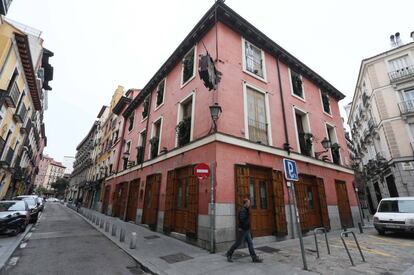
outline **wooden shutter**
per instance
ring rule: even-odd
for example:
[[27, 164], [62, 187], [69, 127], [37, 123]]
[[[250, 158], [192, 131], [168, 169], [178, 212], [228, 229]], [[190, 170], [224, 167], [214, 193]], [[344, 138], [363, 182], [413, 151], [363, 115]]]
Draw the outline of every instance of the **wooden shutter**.
[[197, 236], [197, 230], [198, 208], [198, 181], [197, 177], [194, 176], [193, 166], [192, 166], [187, 169], [189, 169], [188, 174], [189, 174], [188, 181], [189, 195], [188, 208], [186, 217], [186, 221], [185, 225], [186, 235], [192, 238], [196, 238]]
[[242, 207], [243, 205], [243, 198], [248, 197], [249, 197], [249, 168], [246, 166], [236, 165], [235, 169], [236, 187], [236, 212], [237, 210], [236, 217], [236, 221], [237, 219], [237, 214]]
[[274, 209], [276, 229], [276, 236], [282, 236], [287, 234], [287, 227], [285, 209], [284, 193], [283, 180], [282, 174], [280, 171], [272, 170], [273, 192], [273, 197]]
[[166, 190], [165, 200], [164, 221], [164, 226], [163, 228], [164, 232], [168, 233], [172, 231], [173, 227], [173, 205], [174, 207], [173, 195], [175, 175], [175, 170], [170, 170], [172, 171], [168, 171], [167, 177]]
[[320, 206], [322, 216], [322, 220], [323, 226], [329, 230], [330, 228], [330, 223], [327, 205], [325, 192], [324, 183], [322, 178], [317, 178], [318, 189]]
[[153, 176], [153, 180], [151, 186], [152, 190], [151, 207], [151, 215], [149, 225], [151, 229], [155, 230], [156, 228], [158, 216], [159, 195], [160, 191], [161, 178], [161, 174], [157, 174]]
[[307, 222], [306, 215], [306, 206], [307, 208], [306, 201], [305, 178], [303, 175], [299, 175], [299, 181], [294, 182], [295, 189], [295, 193], [297, 205], [297, 209], [299, 214], [301, 229], [302, 231], [306, 231], [309, 227], [309, 223]]

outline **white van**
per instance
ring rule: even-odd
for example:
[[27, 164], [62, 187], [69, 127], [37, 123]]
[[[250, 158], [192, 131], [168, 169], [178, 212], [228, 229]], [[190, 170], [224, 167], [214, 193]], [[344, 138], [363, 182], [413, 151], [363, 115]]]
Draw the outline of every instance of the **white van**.
[[405, 232], [414, 232], [414, 197], [394, 197], [392, 198], [386, 198], [381, 200], [378, 206], [377, 212], [374, 216], [374, 226], [380, 235], [384, 235], [386, 231]]

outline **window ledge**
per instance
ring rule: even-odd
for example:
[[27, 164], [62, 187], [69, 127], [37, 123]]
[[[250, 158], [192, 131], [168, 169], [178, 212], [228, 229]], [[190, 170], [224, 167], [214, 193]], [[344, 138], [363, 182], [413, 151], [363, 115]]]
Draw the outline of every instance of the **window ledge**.
[[331, 118], [333, 118], [332, 114], [328, 113], [323, 110], [323, 113]]
[[297, 95], [292, 92], [291, 95], [296, 98], [304, 102], [306, 102], [305, 98], [303, 96], [303, 98]]
[[193, 76], [189, 78], [186, 82], [181, 84], [180, 88], [182, 89], [183, 88], [190, 82], [195, 78], [196, 74], [194, 73], [193, 72]]
[[267, 80], [265, 79], [267, 78], [261, 77], [243, 68], [243, 70], [242, 71], [247, 74], [263, 82], [263, 83], [268, 84]]
[[147, 120], [148, 118], [148, 114], [147, 117], [144, 118], [140, 121], [141, 123]]
[[164, 104], [164, 100], [160, 105], [156, 106], [157, 107], [153, 110], [156, 111], [161, 108]]

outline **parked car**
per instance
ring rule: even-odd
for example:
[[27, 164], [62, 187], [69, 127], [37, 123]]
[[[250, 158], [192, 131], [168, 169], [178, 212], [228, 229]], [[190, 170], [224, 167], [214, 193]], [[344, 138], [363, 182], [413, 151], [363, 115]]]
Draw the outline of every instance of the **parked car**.
[[40, 203], [39, 208], [40, 211], [43, 211], [44, 209], [44, 200], [40, 197], [36, 195], [21, 195], [23, 196], [18, 196], [23, 198], [26, 197], [30, 197], [35, 199], [36, 201], [36, 202]]
[[374, 226], [380, 235], [386, 234], [386, 231], [403, 232], [414, 232], [414, 197], [395, 197], [393, 198], [386, 198], [381, 200], [378, 206], [377, 212], [374, 216]]
[[26, 228], [29, 222], [30, 218], [29, 208], [27, 202], [23, 201], [0, 201], [0, 233], [4, 234], [8, 234], [13, 236], [18, 234], [19, 232], [23, 232]]
[[40, 210], [40, 204], [36, 199], [32, 197], [23, 196], [19, 196], [12, 199], [17, 200], [22, 200], [26, 202], [28, 204], [30, 216], [30, 223], [35, 223], [37, 222]]
[[52, 197], [48, 198], [45, 200], [48, 202], [59, 202], [59, 199]]

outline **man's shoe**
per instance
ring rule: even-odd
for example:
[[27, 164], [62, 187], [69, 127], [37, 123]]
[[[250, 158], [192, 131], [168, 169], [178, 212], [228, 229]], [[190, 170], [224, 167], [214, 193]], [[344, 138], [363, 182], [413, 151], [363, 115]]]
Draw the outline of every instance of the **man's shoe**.
[[257, 257], [255, 257], [251, 260], [255, 263], [261, 263], [264, 261], [261, 259], [256, 256]]
[[229, 262], [233, 262], [232, 257], [231, 255], [227, 254], [226, 255], [228, 263]]

